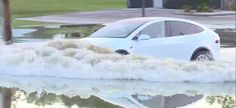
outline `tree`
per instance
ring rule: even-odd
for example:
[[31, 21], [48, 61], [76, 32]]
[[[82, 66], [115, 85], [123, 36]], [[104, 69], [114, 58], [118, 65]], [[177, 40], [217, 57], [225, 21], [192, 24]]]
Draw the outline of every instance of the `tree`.
[[11, 89], [5, 88], [1, 88], [0, 86], [0, 94], [1, 92], [3, 97], [2, 98], [2, 104], [3, 102], [2, 106], [0, 103], [0, 108], [11, 108], [12, 94], [13, 94]]
[[12, 42], [12, 37], [11, 22], [11, 17], [9, 4], [9, 0], [2, 0], [3, 6], [3, 23], [4, 27], [2, 28], [4, 28], [3, 33], [4, 37], [3, 38], [6, 44], [11, 44]]

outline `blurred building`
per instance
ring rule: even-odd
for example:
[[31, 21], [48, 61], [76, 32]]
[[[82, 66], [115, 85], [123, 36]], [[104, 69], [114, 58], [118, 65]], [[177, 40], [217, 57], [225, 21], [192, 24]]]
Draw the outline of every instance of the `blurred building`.
[[236, 0], [224, 0], [223, 5], [223, 9], [228, 10], [232, 10], [232, 8], [236, 8]]
[[[190, 5], [194, 8], [196, 8], [199, 4], [198, 0], [145, 0], [145, 3], [146, 7], [155, 8], [159, 8], [176, 9], [180, 9], [185, 5]], [[223, 6], [224, 0], [210, 0], [209, 6], [216, 9], [223, 8]], [[142, 0], [128, 0], [128, 8], [140, 8], [142, 5]], [[232, 0], [225, 0], [228, 1], [234, 1]]]

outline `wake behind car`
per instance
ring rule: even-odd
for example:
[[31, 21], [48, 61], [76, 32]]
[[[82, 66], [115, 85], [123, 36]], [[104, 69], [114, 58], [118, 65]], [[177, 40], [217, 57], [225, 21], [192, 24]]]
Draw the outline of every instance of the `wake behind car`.
[[189, 20], [176, 18], [156, 17], [147, 17], [143, 18], [136, 18], [121, 20], [110, 24], [104, 27], [97, 31], [87, 38], [81, 39], [92, 43], [96, 43], [103, 47], [111, 49], [111, 50], [123, 55], [131, 54], [135, 54], [153, 56], [157, 58], [172, 58], [182, 60], [188, 60], [194, 61], [192, 60], [203, 61], [211, 61], [217, 59], [219, 55], [220, 45], [220, 39], [218, 35], [213, 31], [209, 29], [198, 23]]

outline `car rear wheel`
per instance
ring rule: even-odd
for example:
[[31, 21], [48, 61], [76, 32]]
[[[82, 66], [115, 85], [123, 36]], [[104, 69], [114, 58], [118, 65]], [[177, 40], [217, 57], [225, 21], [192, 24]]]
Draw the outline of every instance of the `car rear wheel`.
[[192, 61], [199, 61], [204, 62], [211, 61], [215, 60], [213, 59], [213, 55], [208, 51], [200, 51], [195, 54], [194, 55], [192, 59]]
[[128, 51], [124, 50], [116, 50], [115, 52], [122, 55], [128, 55], [130, 53]]

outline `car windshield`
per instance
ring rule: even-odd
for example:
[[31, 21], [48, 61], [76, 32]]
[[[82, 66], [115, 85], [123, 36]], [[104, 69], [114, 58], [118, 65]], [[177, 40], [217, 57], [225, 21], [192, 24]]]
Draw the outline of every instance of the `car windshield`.
[[92, 34], [90, 37], [99, 38], [124, 38], [128, 36], [135, 30], [149, 20], [141, 19], [126, 19], [128, 20], [123, 20], [112, 23], [106, 26]]

